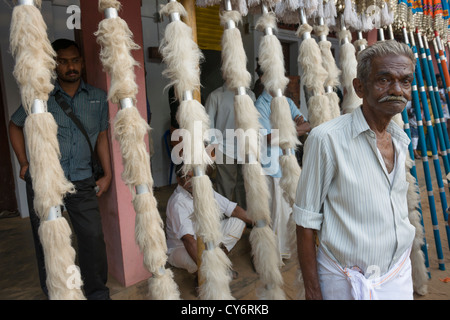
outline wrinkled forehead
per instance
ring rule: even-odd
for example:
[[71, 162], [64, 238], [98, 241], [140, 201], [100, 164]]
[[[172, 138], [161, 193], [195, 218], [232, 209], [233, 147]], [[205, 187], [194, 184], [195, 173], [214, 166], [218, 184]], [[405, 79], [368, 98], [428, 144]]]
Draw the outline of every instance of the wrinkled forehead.
[[414, 73], [414, 65], [412, 61], [406, 56], [402, 55], [386, 55], [384, 56], [380, 56], [376, 57], [372, 60], [371, 67], [371, 75], [380, 75], [389, 74], [403, 76], [410, 75]]

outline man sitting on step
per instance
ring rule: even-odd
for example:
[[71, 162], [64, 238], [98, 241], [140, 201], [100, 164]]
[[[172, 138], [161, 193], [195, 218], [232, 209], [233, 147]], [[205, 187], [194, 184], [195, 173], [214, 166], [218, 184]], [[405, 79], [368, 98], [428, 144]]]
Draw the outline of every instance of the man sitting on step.
[[[166, 215], [166, 229], [168, 252], [168, 261], [172, 266], [185, 269], [190, 273], [195, 273], [197, 270], [197, 243], [193, 218], [194, 206], [192, 192], [192, 187], [190, 180], [193, 176], [192, 171], [184, 175], [182, 171], [182, 164], [176, 166], [176, 172], [178, 185], [169, 199], [167, 204]], [[221, 248], [228, 254], [241, 237], [247, 224], [251, 225], [252, 221], [248, 217], [246, 211], [235, 203], [222, 196], [218, 193], [214, 191], [214, 195], [221, 212], [225, 216], [221, 221], [221, 230], [223, 237], [221, 244]], [[233, 277], [238, 276], [234, 271]]]

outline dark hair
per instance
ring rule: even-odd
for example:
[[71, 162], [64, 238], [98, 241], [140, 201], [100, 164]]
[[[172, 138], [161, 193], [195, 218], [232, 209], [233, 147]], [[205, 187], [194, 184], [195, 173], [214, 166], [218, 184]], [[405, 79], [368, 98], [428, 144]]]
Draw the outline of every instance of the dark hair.
[[183, 169], [183, 162], [180, 162], [182, 163], [176, 165], [175, 168], [175, 172], [178, 177], [182, 178], [184, 176]]
[[55, 52], [57, 52], [60, 50], [69, 48], [71, 46], [75, 46], [80, 54], [81, 54], [78, 44], [75, 41], [67, 39], [56, 39], [52, 44], [52, 46]]

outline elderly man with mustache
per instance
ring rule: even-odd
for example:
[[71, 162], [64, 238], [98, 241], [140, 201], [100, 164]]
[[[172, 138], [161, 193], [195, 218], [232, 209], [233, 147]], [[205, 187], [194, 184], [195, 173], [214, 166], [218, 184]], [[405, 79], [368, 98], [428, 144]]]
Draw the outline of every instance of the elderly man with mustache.
[[[304, 280], [306, 299], [413, 299], [413, 288], [409, 255], [414, 237], [415, 231], [408, 218], [407, 195], [408, 185], [405, 174], [405, 162], [410, 139], [391, 118], [403, 110], [410, 99], [415, 68], [415, 57], [407, 45], [391, 40], [373, 44], [358, 54], [357, 78], [352, 81], [356, 92], [363, 104], [352, 112], [325, 123], [313, 129], [305, 144], [302, 174], [299, 181], [294, 209], [294, 217], [297, 224], [297, 236], [299, 260]], [[319, 246], [316, 247], [316, 231]]]

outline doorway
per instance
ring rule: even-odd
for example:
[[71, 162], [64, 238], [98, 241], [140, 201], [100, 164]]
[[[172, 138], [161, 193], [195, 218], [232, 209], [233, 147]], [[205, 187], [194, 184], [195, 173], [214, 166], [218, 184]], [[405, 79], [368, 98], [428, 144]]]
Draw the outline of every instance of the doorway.
[[8, 121], [6, 119], [6, 109], [4, 100], [3, 87], [0, 85], [0, 153], [1, 155], [0, 160], [0, 218], [2, 213], [7, 214], [4, 212], [17, 212], [18, 208], [15, 192], [15, 187], [13, 171], [11, 157], [10, 146], [8, 137], [7, 126]]

